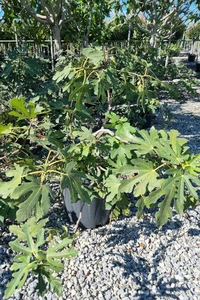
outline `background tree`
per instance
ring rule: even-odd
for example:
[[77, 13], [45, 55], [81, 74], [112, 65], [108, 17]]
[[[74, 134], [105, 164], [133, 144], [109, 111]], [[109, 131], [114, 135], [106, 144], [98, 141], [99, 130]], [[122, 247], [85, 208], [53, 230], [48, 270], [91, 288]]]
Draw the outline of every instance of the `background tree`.
[[186, 31], [186, 36], [185, 34], [186, 38], [187, 38], [192, 40], [191, 53], [193, 54], [195, 49], [194, 48], [195, 41], [200, 39], [200, 23], [196, 23], [198, 24], [194, 24], [190, 25], [190, 26]]
[[[19, 24], [27, 24], [26, 32], [26, 36], [29, 37], [29, 32], [36, 36], [40, 36], [47, 37], [51, 28], [51, 30], [55, 44], [55, 52], [57, 53], [62, 49], [61, 42], [61, 37], [65, 38], [69, 41], [75, 42], [80, 41], [86, 48], [88, 45], [90, 40], [99, 42], [100, 43], [103, 41], [105, 24], [105, 18], [109, 16], [112, 5], [115, 1], [111, 0], [110, 1], [100, 0], [96, 1], [88, 0], [71, 1], [63, 0], [58, 0], [54, 1], [50, 0], [43, 1], [35, 0], [10, 0], [12, 1], [2, 0], [5, 18], [7, 23], [11, 24], [15, 18], [17, 19]], [[42, 33], [38, 33], [41, 29]], [[25, 31], [23, 30], [23, 35]]]
[[[150, 46], [154, 48], [158, 46], [158, 41], [162, 38], [169, 39], [172, 34], [175, 34], [173, 29], [175, 24], [178, 17], [182, 19], [184, 18], [184, 21], [190, 10], [191, 5], [191, 1], [179, 0], [175, 1], [169, 0], [158, 1], [154, 0], [153, 1], [149, 0], [142, 2], [138, 0], [127, 1], [127, 12], [133, 15], [135, 19], [135, 24], [139, 30], [148, 35], [149, 39]], [[142, 14], [143, 14], [146, 20], [142, 25], [138, 21], [137, 17]], [[171, 24], [171, 28], [167, 31], [169, 24]]]
[[9, 1], [5, 0], [2, 0], [3, 7], [5, 18], [7, 22], [14, 19], [20, 20], [24, 20], [30, 18], [30, 16], [35, 20], [41, 24], [45, 26], [46, 29], [49, 33], [49, 29], [51, 29], [53, 36], [55, 44], [55, 52], [58, 53], [61, 49], [61, 30], [64, 23], [75, 22], [75, 19], [73, 15], [74, 8], [77, 6], [76, 1], [56, 0], [57, 1], [45, 0], [47, 1], [41, 0], [42, 1], [34, 0], [13, 0]]
[[88, 47], [90, 42], [97, 42], [101, 45], [105, 39], [106, 22], [105, 21], [109, 16], [111, 9], [113, 1], [97, 0], [99, 1], [85, 0], [78, 0], [76, 8], [73, 13], [75, 17], [76, 22], [76, 26], [74, 26], [74, 23], [69, 23], [67, 27], [64, 23], [63, 30], [63, 37], [68, 40], [77, 43], [77, 42], [84, 46], [84, 47]]

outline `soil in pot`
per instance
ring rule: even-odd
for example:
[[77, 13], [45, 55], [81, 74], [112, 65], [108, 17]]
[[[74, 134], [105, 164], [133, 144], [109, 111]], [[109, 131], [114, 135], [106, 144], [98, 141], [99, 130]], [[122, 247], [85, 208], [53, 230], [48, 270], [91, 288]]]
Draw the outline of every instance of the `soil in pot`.
[[66, 208], [67, 214], [71, 223], [76, 223], [81, 213], [81, 218], [79, 224], [80, 227], [85, 228], [90, 228], [90, 229], [105, 225], [109, 221], [109, 217], [111, 212], [110, 210], [105, 210], [104, 207], [104, 203], [105, 203], [103, 199], [94, 198], [91, 204], [90, 205], [79, 200], [75, 203], [71, 202], [70, 192], [67, 188], [63, 190], [63, 192], [64, 200]]

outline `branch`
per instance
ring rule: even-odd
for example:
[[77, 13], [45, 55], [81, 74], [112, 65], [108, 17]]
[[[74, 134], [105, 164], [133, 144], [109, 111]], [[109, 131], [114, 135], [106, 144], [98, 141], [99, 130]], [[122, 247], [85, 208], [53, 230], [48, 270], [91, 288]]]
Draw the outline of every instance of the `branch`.
[[103, 126], [102, 128], [93, 133], [93, 135], [94, 137], [99, 138], [104, 134], [108, 134], [114, 137], [118, 140], [124, 143], [129, 144], [129, 142], [120, 138], [119, 136], [115, 135], [116, 134], [112, 131], [108, 129], [105, 129]]
[[89, 17], [88, 24], [86, 30], [86, 32], [84, 40], [84, 46], [87, 48], [89, 45], [89, 37], [91, 28], [92, 20], [92, 9], [90, 1], [87, 2], [89, 3], [87, 3], [90, 9], [89, 13]]
[[[112, 109], [111, 102], [112, 104], [111, 97], [110, 90], [107, 90], [107, 99], [108, 105], [107, 114], [108, 112], [109, 114]], [[103, 123], [103, 127], [106, 123], [107, 125], [108, 119], [106, 116], [105, 119]]]
[[57, 4], [56, 13], [56, 18], [61, 18], [62, 14], [62, 9], [63, 5], [62, 4], [62, 0], [58, 0]]
[[69, 4], [67, 0], [65, 0], [64, 2], [64, 6], [62, 3], [61, 17], [60, 20], [60, 24], [61, 26], [64, 22], [65, 23], [66, 18], [66, 14], [69, 14], [70, 16], [69, 8]]
[[167, 22], [174, 13], [175, 13], [176, 9], [171, 10], [166, 16], [165, 16], [160, 20], [163, 22], [161, 26], [162, 26], [162, 27], [166, 25]]
[[[69, 6], [69, 4], [67, 0], [65, 0], [64, 7], [63, 6], [62, 3], [60, 3], [61, 7], [60, 7], [62, 11], [60, 11], [61, 15], [59, 23], [60, 27], [63, 24], [65, 24], [73, 21], [78, 31], [80, 31], [80, 29], [77, 24], [75, 20], [75, 19], [70, 11]], [[66, 15], [68, 14], [68, 19], [66, 19]], [[62, 2], [62, 0], [60, 0], [58, 1]], [[61, 8], [63, 7], [63, 9]]]
[[46, 2], [48, 1], [41, 0], [41, 5], [43, 8], [45, 12], [46, 10], [47, 18], [48, 20], [53, 23], [55, 22], [55, 14], [52, 6], [50, 2], [48, 2], [49, 4], [49, 6]]
[[27, 1], [21, 0], [22, 5], [24, 5], [26, 9], [31, 15], [34, 18], [39, 22], [45, 24], [49, 24], [53, 25], [49, 22], [51, 20], [48, 20], [47, 16], [36, 13], [32, 8], [29, 1]]
[[137, 20], [136, 23], [135, 23], [138, 29], [144, 33], [148, 34], [149, 37], [151, 35], [151, 31], [147, 30], [149, 29], [144, 28], [138, 24]]
[[75, 225], [73, 229], [73, 233], [76, 233], [77, 230], [82, 217], [82, 213], [83, 205], [79, 214], [79, 216]]

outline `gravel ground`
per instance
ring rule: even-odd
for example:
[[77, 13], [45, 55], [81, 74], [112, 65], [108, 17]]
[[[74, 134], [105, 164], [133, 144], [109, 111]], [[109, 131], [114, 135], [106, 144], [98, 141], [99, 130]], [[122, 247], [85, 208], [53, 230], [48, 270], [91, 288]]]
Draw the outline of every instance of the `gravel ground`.
[[191, 147], [191, 151], [195, 153], [200, 153], [200, 95], [200, 79], [199, 84], [195, 87], [196, 95], [186, 94], [182, 99], [182, 94], [180, 97], [180, 101], [176, 100], [166, 97], [162, 95], [161, 103], [165, 105], [170, 112], [170, 120], [168, 121], [162, 117], [162, 114], [157, 116], [153, 122], [153, 124], [157, 129], [166, 128], [167, 130], [174, 129], [178, 130], [181, 134], [181, 136], [186, 138], [190, 142], [187, 144]]
[[[108, 225], [91, 230], [83, 230], [76, 240], [75, 245], [79, 252], [78, 256], [70, 260], [65, 260], [65, 269], [60, 275], [64, 289], [63, 296], [59, 298], [49, 292], [44, 297], [40, 297], [35, 289], [36, 281], [34, 277], [30, 277], [28, 281], [21, 291], [17, 291], [10, 299], [37, 300], [51, 299], [84, 300], [96, 299], [115, 300], [121, 299], [126, 300], [159, 299], [200, 300], [200, 205], [194, 210], [190, 210], [182, 216], [175, 216], [161, 229], [156, 228], [155, 221], [150, 213], [138, 221], [135, 214], [134, 206], [129, 217], [119, 219]], [[167, 129], [174, 128], [180, 131], [181, 135], [189, 139], [189, 144], [193, 152], [200, 153], [200, 97], [198, 93], [195, 97], [189, 98], [185, 101], [177, 102], [172, 99], [165, 101], [172, 114], [172, 120]], [[0, 230], [0, 297], [2, 300], [5, 287], [11, 275], [9, 268], [14, 256], [7, 246], [12, 237], [6, 226]], [[51, 223], [59, 227], [68, 224], [65, 214], [62, 200], [58, 196], [58, 200], [54, 205], [50, 213]], [[154, 121], [155, 128], [163, 128], [167, 124], [159, 115]]]

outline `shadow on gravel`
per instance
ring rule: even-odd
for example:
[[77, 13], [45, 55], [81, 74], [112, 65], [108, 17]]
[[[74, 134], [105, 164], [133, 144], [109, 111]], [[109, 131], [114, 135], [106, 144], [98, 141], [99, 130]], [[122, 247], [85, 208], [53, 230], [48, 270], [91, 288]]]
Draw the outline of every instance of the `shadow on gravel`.
[[[124, 269], [123, 277], [127, 278], [131, 278], [135, 282], [137, 286], [140, 286], [140, 288], [137, 287], [137, 295], [135, 299], [139, 300], [150, 299], [158, 299], [162, 297], [169, 297], [169, 299], [178, 299], [180, 298], [172, 294], [175, 292], [182, 292], [187, 291], [187, 288], [183, 286], [179, 287], [175, 287], [175, 284], [180, 282], [173, 278], [165, 278], [167, 277], [157, 279], [157, 274], [156, 265], [150, 267], [147, 260], [138, 256], [133, 257], [129, 254], [125, 254], [121, 257], [123, 257], [124, 263], [121, 263], [115, 260], [113, 262], [113, 267], [120, 267]], [[163, 282], [163, 278], [167, 279], [167, 282]], [[152, 284], [152, 279], [156, 283]], [[132, 296], [131, 291], [128, 296]], [[153, 274], [151, 270], [154, 270]], [[133, 286], [133, 292], [134, 290], [134, 284]]]
[[[188, 144], [191, 148], [191, 152], [198, 153], [200, 153], [200, 133], [199, 129], [200, 125], [200, 104], [197, 109], [195, 106], [191, 111], [185, 112], [183, 108], [182, 110], [181, 104], [170, 104], [169, 107], [170, 112], [171, 116], [171, 121], [166, 121], [161, 117], [163, 116], [157, 116], [154, 120], [152, 126], [153, 126], [157, 129], [164, 129], [169, 130], [174, 129], [179, 131], [182, 137], [186, 138], [188, 140]], [[193, 105], [193, 102], [188, 102], [188, 106]]]
[[[7, 283], [9, 282], [12, 276], [12, 274], [9, 268], [9, 267], [11, 264], [14, 257], [13, 251], [10, 248], [8, 244], [9, 242], [13, 240], [13, 236], [9, 235], [5, 226], [4, 230], [2, 227], [0, 230], [0, 299], [2, 299], [4, 292], [6, 288]], [[7, 235], [5, 235], [5, 234], [6, 231]], [[4, 231], [5, 228], [5, 232]]]
[[188, 231], [188, 235], [193, 236], [200, 236], [200, 230], [195, 228], [190, 228]]
[[[166, 270], [166, 265], [162, 263], [166, 256], [167, 249], [174, 241], [178, 241], [180, 233], [179, 230], [183, 223], [178, 219], [171, 220], [161, 229], [157, 228], [155, 223], [146, 218], [147, 219], [133, 223], [119, 224], [121, 222], [113, 223], [111, 228], [106, 238], [105, 244], [111, 249], [114, 245], [119, 245], [119, 251], [115, 252], [110, 251], [109, 254], [113, 256], [113, 268], [117, 267], [123, 269], [123, 277], [124, 277], [132, 282], [132, 290], [128, 290], [130, 297], [133, 297], [133, 292], [136, 300], [151, 299], [158, 299], [162, 297], [168, 297], [171, 299], [179, 299], [175, 294], [179, 294], [188, 290], [179, 280], [180, 279], [171, 278], [171, 273]], [[151, 251], [155, 238], [151, 241], [151, 234], [157, 234], [160, 241], [160, 247]], [[139, 239], [141, 234], [146, 236], [146, 240], [142, 243]], [[166, 239], [167, 231], [173, 231], [173, 235]], [[149, 248], [152, 253], [150, 260], [147, 255]], [[99, 234], [105, 233], [105, 229], [102, 228], [102, 233], [100, 228], [99, 230]]]

